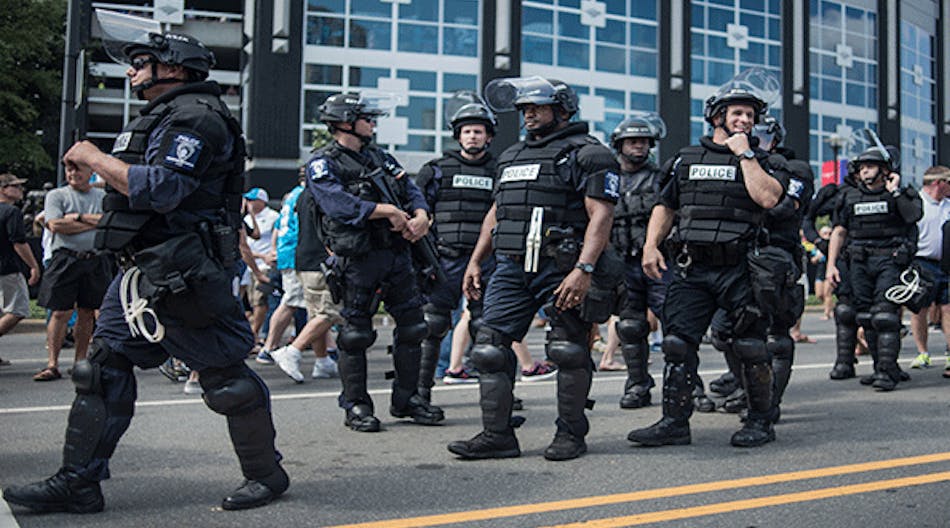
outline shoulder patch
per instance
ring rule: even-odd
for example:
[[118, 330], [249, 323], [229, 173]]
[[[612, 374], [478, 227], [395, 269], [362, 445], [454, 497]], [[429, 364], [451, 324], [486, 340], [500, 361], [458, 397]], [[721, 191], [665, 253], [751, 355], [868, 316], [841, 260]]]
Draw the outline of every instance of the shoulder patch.
[[196, 136], [182, 132], [177, 133], [164, 157], [165, 163], [181, 169], [194, 169], [204, 145], [202, 140]]
[[794, 178], [789, 181], [787, 194], [792, 197], [800, 200], [802, 197], [802, 192], [805, 186], [803, 182], [798, 179]]
[[620, 176], [612, 171], [605, 172], [604, 191], [604, 195], [614, 198], [619, 199], [620, 195], [619, 193], [620, 183]]
[[308, 171], [310, 172], [310, 179], [315, 181], [326, 177], [329, 173], [327, 161], [323, 158], [319, 158], [311, 161], [308, 167]]
[[132, 134], [130, 130], [129, 132], [123, 132], [117, 136], [112, 149], [112, 154], [125, 151], [128, 148]]

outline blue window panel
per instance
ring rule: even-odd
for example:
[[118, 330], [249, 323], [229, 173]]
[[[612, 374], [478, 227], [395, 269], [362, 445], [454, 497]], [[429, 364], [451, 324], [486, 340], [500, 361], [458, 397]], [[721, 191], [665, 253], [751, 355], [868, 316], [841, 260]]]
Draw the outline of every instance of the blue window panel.
[[867, 74], [866, 78], [869, 83], [873, 84], [877, 84], [877, 64], [867, 64]]
[[813, 99], [820, 99], [820, 80], [818, 76], [814, 75], [810, 75], [810, 80], [809, 84], [810, 92], [809, 96]]
[[842, 7], [839, 3], [823, 0], [821, 3], [821, 12], [822, 20], [827, 21], [835, 21], [840, 20], [842, 13]]
[[875, 37], [877, 36], [876, 25], [876, 21], [877, 15], [873, 12], [867, 12], [865, 16], [865, 29], [864, 33], [870, 36]]
[[595, 89], [595, 95], [604, 97], [605, 101], [605, 107], [609, 109], [616, 109], [623, 110], [624, 108], [625, 92], [619, 90], [603, 89]]
[[401, 4], [399, 7], [399, 16], [400, 20], [413, 20], [434, 22], [438, 22], [438, 0], [412, 0], [412, 2], [407, 4]]
[[626, 61], [625, 50], [621, 48], [606, 46], [597, 46], [596, 51], [596, 70], [615, 73], [625, 73], [625, 67]]
[[750, 42], [747, 50], [740, 50], [740, 60], [744, 68], [745, 67], [750, 67], [756, 65], [765, 65], [765, 45], [760, 43]]
[[306, 41], [308, 45], [336, 46], [341, 48], [344, 44], [344, 20], [337, 18], [310, 16], [307, 20], [307, 30]]
[[657, 49], [658, 42], [657, 31], [656, 27], [643, 24], [632, 23], [630, 26], [630, 35], [631, 45], [651, 49]]
[[845, 68], [845, 72], [847, 80], [862, 82], [866, 81], [866, 66], [862, 63], [856, 62], [849, 68]]
[[435, 98], [429, 97], [410, 96], [409, 101], [407, 106], [397, 107], [397, 115], [401, 117], [408, 117], [409, 121], [409, 128], [416, 129], [435, 129]]
[[720, 62], [710, 60], [707, 64], [707, 84], [718, 86], [726, 83], [736, 74], [734, 65], [730, 62]]
[[351, 0], [351, 15], [360, 16], [369, 16], [391, 18], [392, 14], [391, 9], [391, 4], [374, 0]]
[[396, 151], [410, 151], [435, 152], [435, 137], [410, 134], [408, 136], [406, 145], [396, 145]]
[[590, 90], [588, 86], [584, 86], [572, 85], [571, 86], [574, 90], [576, 94], [581, 95], [585, 95], [590, 94]]
[[390, 70], [385, 68], [376, 68], [351, 66], [349, 70], [349, 85], [356, 87], [377, 87], [379, 78], [386, 78], [390, 77]]
[[580, 0], [559, 0], [558, 4], [563, 7], [580, 8]]
[[610, 141], [610, 137], [613, 131], [619, 123], [623, 121], [624, 117], [623, 114], [610, 113], [606, 113], [604, 121], [594, 123], [593, 129], [603, 133], [606, 142]]
[[[819, 151], [819, 143], [820, 139], [818, 136], [811, 134], [809, 141], [809, 145], [810, 155], [815, 156]], [[821, 173], [816, 172], [817, 175]]]
[[552, 35], [553, 31], [553, 12], [549, 10], [544, 10], [531, 7], [524, 7], [522, 13], [522, 28], [524, 32], [539, 33], [539, 34]]
[[605, 0], [607, 13], [612, 14], [624, 16], [626, 14], [627, 0]]
[[606, 42], [618, 44], [626, 44], [626, 35], [624, 23], [622, 22], [610, 19], [606, 21], [606, 26], [603, 28], [598, 28], [596, 31], [596, 37], [599, 42]]
[[734, 52], [733, 48], [729, 47], [725, 38], [711, 35], [707, 35], [707, 48], [709, 53], [709, 57], [714, 58], [727, 59], [732, 60], [734, 57]]
[[478, 55], [478, 31], [474, 29], [466, 29], [450, 27], [443, 27], [443, 53], [447, 55], [451, 55], [475, 57]]
[[306, 90], [304, 96], [304, 122], [309, 123], [315, 123], [319, 122], [319, 108], [327, 98], [337, 92], [329, 91], [322, 91]]
[[857, 33], [859, 34], [864, 33], [865, 25], [864, 11], [862, 10], [851, 7], [845, 7], [845, 27], [846, 31]]
[[866, 96], [866, 89], [863, 84], [846, 83], [846, 100], [847, 104], [858, 106], [865, 106]]
[[409, 86], [410, 90], [425, 91], [436, 91], [436, 73], [429, 71], [407, 70], [397, 70], [397, 77], [409, 80]]
[[705, 10], [704, 6], [695, 3], [691, 5], [691, 27], [696, 28], [705, 28]]
[[691, 143], [698, 143], [701, 137], [705, 135], [705, 122], [691, 122], [690, 127]]
[[779, 18], [770, 17], [768, 20], [768, 26], [769, 30], [768, 34], [768, 38], [773, 40], [780, 41], [782, 36], [781, 31], [781, 26]]
[[335, 65], [313, 64], [307, 64], [305, 67], [305, 83], [312, 84], [334, 85], [338, 86], [342, 85], [342, 76], [343, 70], [342, 66]]
[[[769, 0], [769, 13], [775, 15], [781, 15], [781, 4], [782, 0]], [[815, 4], [814, 1], [809, 3]]]
[[766, 8], [766, 4], [765, 0], [740, 0], [740, 8], [757, 12], [764, 12]]
[[307, 5], [308, 11], [327, 13], [333, 13], [341, 15], [345, 13], [345, 0], [308, 0]]
[[864, 36], [851, 33], [845, 33], [845, 44], [851, 47], [853, 51], [853, 55], [856, 57], [868, 57], [868, 49], [869, 42]]
[[631, 0], [631, 7], [630, 16], [650, 20], [658, 20], [657, 11], [657, 0]]
[[868, 86], [868, 93], [867, 106], [870, 108], [875, 108], [877, 105], [877, 88], [874, 86]]
[[822, 130], [829, 133], [834, 133], [839, 125], [842, 123], [842, 119], [832, 116], [828, 116], [826, 115], [822, 117]]
[[781, 50], [780, 46], [776, 45], [768, 45], [767, 48], [769, 61], [769, 65], [777, 68], [781, 68]]
[[696, 83], [703, 84], [705, 79], [705, 61], [701, 59], [693, 58], [691, 60], [691, 82]]
[[818, 115], [814, 113], [810, 113], [809, 118], [809, 128], [812, 129], [817, 129], [818, 127]]
[[382, 50], [389, 50], [391, 45], [391, 24], [388, 22], [379, 22], [364, 20], [350, 20], [350, 42], [349, 47], [354, 48], [362, 48]]
[[558, 43], [558, 65], [561, 66], [582, 69], [589, 69], [589, 45], [585, 43], [579, 43], [561, 40]]
[[821, 91], [823, 100], [831, 102], [841, 102], [841, 84], [839, 81], [828, 79], [821, 79], [822, 87]]
[[810, 1], [809, 4], [809, 14], [811, 18], [814, 18], [818, 16], [818, 14], [819, 2], [815, 1]]
[[405, 51], [438, 54], [438, 28], [435, 26], [399, 23], [398, 46], [400, 51]]
[[589, 35], [589, 26], [581, 24], [579, 14], [568, 13], [564, 12], [558, 12], [558, 35], [567, 37], [587, 39]]
[[630, 49], [630, 74], [655, 78], [657, 77], [657, 52], [652, 52], [642, 51]]
[[553, 62], [553, 41], [549, 38], [544, 38], [526, 35], [523, 35], [522, 42], [522, 59], [527, 62], [551, 65]]
[[657, 111], [657, 102], [656, 95], [652, 94], [646, 94], [634, 92], [630, 92], [630, 108], [634, 110], [651, 111]]
[[705, 102], [700, 99], [690, 98], [690, 115], [695, 116], [703, 116], [704, 112]]
[[719, 9], [710, 7], [708, 11], [708, 29], [725, 32], [728, 24], [734, 23], [734, 15], [732, 10]]
[[766, 34], [766, 26], [764, 17], [758, 14], [740, 13], [740, 24], [747, 27], [749, 32], [750, 37], [765, 38]]
[[866, 125], [863, 121], [851, 119], [846, 119], [845, 122], [846, 126], [851, 127], [851, 130], [858, 131], [866, 127]]
[[840, 77], [842, 73], [841, 71], [841, 67], [837, 65], [835, 56], [821, 55], [820, 71], [823, 76], [832, 77]]
[[705, 40], [702, 34], [692, 33], [690, 38], [691, 44], [691, 56], [705, 56]]
[[708, 3], [713, 4], [717, 4], [727, 6], [731, 9], [734, 8], [734, 0], [708, 0]]
[[449, 93], [461, 90], [477, 90], [477, 79], [476, 75], [451, 73], [443, 73], [443, 88], [445, 92]]

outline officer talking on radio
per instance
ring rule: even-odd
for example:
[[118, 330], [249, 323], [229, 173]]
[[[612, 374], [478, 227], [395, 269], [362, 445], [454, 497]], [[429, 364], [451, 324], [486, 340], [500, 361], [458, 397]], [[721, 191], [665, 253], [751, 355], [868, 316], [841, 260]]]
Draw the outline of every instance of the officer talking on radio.
[[77, 394], [69, 416], [61, 470], [45, 481], [4, 490], [5, 500], [39, 511], [97, 512], [104, 508], [99, 482], [109, 477], [109, 462], [119, 440], [131, 422], [137, 389], [132, 367], [153, 368], [174, 355], [199, 373], [205, 403], [214, 411], [227, 417], [230, 436], [245, 478], [244, 483], [221, 503], [227, 511], [265, 505], [288, 489], [289, 479], [279, 463], [267, 386], [244, 362], [255, 341], [231, 285], [238, 256], [238, 233], [245, 150], [240, 127], [220, 98], [220, 86], [206, 79], [216, 60], [204, 44], [186, 35], [160, 32], [155, 21], [100, 10], [98, 16], [107, 53], [126, 66], [132, 91], [148, 103], [117, 137], [110, 157], [88, 141], [77, 142], [64, 156], [64, 163], [94, 170], [108, 185], [95, 242], [97, 249], [115, 252], [126, 271], [111, 283], [102, 305], [89, 357], [75, 365], [72, 375]]

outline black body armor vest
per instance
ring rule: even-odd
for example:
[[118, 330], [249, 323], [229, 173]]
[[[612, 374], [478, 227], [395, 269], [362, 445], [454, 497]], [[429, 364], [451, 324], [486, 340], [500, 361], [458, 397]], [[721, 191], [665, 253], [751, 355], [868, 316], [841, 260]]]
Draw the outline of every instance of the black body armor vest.
[[701, 146], [689, 146], [679, 151], [679, 161], [675, 166], [675, 175], [679, 185], [678, 236], [681, 241], [697, 244], [728, 244], [751, 240], [762, 219], [763, 209], [753, 201], [746, 189], [739, 161], [727, 147], [714, 144], [704, 136]]
[[493, 203], [492, 196], [497, 160], [489, 153], [477, 160], [464, 159], [457, 151], [450, 151], [442, 158], [433, 162], [436, 177], [440, 178], [434, 211], [434, 228], [439, 246], [467, 253], [472, 251], [477, 243], [483, 219]]
[[[148, 165], [146, 155], [151, 134], [159, 124], [168, 117], [185, 122], [200, 122], [210, 111], [225, 123], [233, 141], [232, 154], [227, 162], [213, 164], [201, 174], [194, 176], [200, 179], [200, 187], [183, 200], [176, 209], [188, 211], [223, 211], [233, 228], [239, 220], [246, 150], [240, 125], [220, 98], [220, 87], [213, 82], [187, 84], [166, 93], [152, 101], [140, 111], [140, 115], [127, 124], [114, 143], [112, 155], [130, 165]], [[95, 248], [118, 251], [134, 242], [145, 247], [161, 239], [152, 240], [151, 234], [164, 225], [164, 216], [154, 211], [131, 210], [128, 197], [107, 185], [103, 205], [104, 214], [97, 227]], [[219, 185], [223, 179], [223, 192], [217, 191]]]
[[[888, 239], [906, 238], [908, 234], [908, 226], [898, 212], [894, 199], [891, 194], [883, 189], [876, 192], [869, 192], [858, 187], [846, 187], [840, 191], [844, 193], [844, 206], [849, 217], [848, 236], [853, 242], [860, 243], [864, 241], [870, 242], [874, 245], [879, 245]], [[903, 240], [895, 240], [895, 245], [899, 245]]]
[[588, 144], [600, 144], [595, 138], [586, 134], [570, 133], [570, 129], [563, 129], [547, 137], [530, 143], [524, 141], [514, 144], [503, 152], [498, 161], [498, 190], [495, 196], [497, 224], [493, 241], [496, 252], [507, 255], [524, 255], [526, 239], [529, 232], [533, 211], [537, 206], [544, 209], [541, 233], [545, 237], [557, 230], [573, 229], [573, 238], [583, 239], [588, 220], [584, 204], [584, 194], [570, 185], [568, 161], [572, 152]]
[[[322, 238], [330, 249], [339, 256], [348, 257], [364, 254], [373, 249], [382, 249], [402, 245], [404, 239], [397, 233], [390, 232], [390, 222], [385, 219], [367, 220], [363, 227], [348, 225], [322, 213], [320, 224]], [[366, 201], [379, 203], [384, 201], [370, 180], [370, 175], [380, 167], [370, 156], [365, 156], [344, 147], [335, 141], [320, 151], [323, 157], [332, 161], [334, 174], [340, 181], [346, 191]], [[387, 174], [397, 194], [397, 198], [401, 203], [393, 204], [400, 208], [409, 200], [404, 184], [404, 178], [397, 180]], [[367, 149], [378, 147], [371, 146]]]
[[643, 246], [647, 227], [652, 210], [657, 201], [657, 197], [654, 185], [656, 177], [659, 173], [659, 169], [652, 163], [648, 163], [634, 173], [622, 173], [620, 179], [620, 197], [614, 211], [614, 219], [611, 234], [611, 243], [620, 253], [626, 256], [636, 255]]

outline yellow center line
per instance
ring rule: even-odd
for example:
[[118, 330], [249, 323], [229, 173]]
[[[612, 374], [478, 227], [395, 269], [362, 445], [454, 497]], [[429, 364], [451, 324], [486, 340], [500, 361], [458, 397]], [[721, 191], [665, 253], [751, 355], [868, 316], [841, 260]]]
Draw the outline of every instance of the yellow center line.
[[634, 526], [650, 523], [670, 521], [758, 508], [811, 501], [903, 487], [946, 481], [950, 481], [950, 471], [930, 474], [835, 487], [825, 488], [793, 493], [719, 503], [687, 508], [673, 509], [612, 518], [587, 521], [554, 526], [546, 528], [614, 528]]
[[680, 496], [693, 494], [796, 481], [940, 462], [950, 461], [950, 452], [932, 454], [814, 469], [768, 475], [622, 493], [556, 501], [500, 507], [398, 519], [335, 526], [331, 528], [404, 528], [434, 526], [478, 521], [522, 515], [550, 512]]

